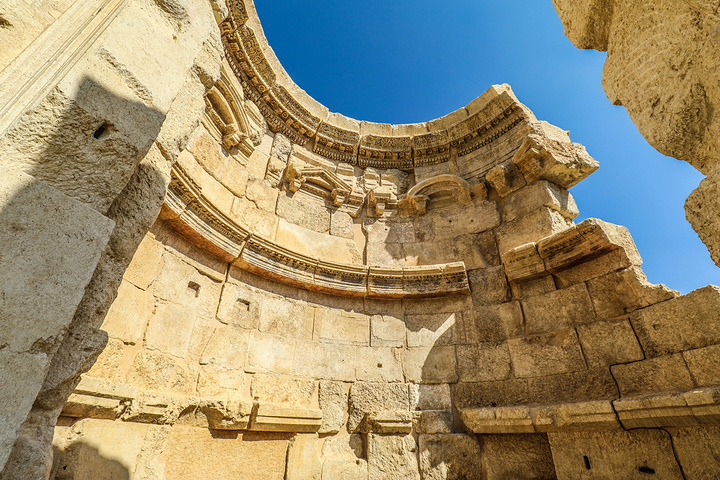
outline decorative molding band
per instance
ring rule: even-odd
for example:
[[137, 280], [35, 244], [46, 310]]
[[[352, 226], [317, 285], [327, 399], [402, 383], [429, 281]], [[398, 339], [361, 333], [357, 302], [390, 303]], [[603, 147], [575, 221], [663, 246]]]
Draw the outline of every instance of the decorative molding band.
[[461, 416], [463, 423], [470, 432], [482, 434], [537, 433], [579, 430], [653, 428], [720, 425], [720, 387], [711, 387], [682, 392], [671, 392], [653, 395], [622, 398], [614, 400], [601, 400], [552, 405], [532, 406], [509, 406], [505, 407], [462, 409]]
[[202, 195], [202, 190], [177, 163], [172, 169], [172, 179], [168, 189], [165, 202], [166, 208], [162, 218], [202, 247], [250, 272], [284, 283], [313, 290], [342, 295], [388, 298], [431, 297], [470, 292], [466, 268], [463, 262], [399, 268], [333, 263], [295, 252], [251, 232], [239, 225], [219, 210]]
[[292, 82], [267, 44], [251, 0], [230, 0], [230, 17], [221, 25], [222, 35], [231, 67], [237, 76], [246, 97], [255, 103], [265, 117], [271, 130], [285, 135], [298, 145], [307, 147], [317, 154], [335, 161], [366, 167], [404, 170], [447, 162], [453, 158], [465, 156], [496, 141], [520, 125], [526, 125], [534, 120], [531, 114], [512, 94], [507, 86], [495, 86], [484, 95], [467, 106], [440, 119], [424, 123], [397, 126], [361, 122], [332, 113], [309, 97]]
[[36, 107], [50, 92], [70, 70], [111, 23], [125, 5], [128, 0], [78, 0], [42, 33], [9, 65], [0, 74], [0, 136], [6, 133], [24, 113]]

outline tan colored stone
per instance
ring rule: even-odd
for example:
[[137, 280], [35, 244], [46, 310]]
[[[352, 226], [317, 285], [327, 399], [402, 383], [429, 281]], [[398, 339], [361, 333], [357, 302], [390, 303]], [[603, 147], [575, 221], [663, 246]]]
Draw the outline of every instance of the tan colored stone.
[[330, 234], [336, 236], [349, 239], [354, 240], [355, 236], [355, 226], [352, 217], [347, 213], [339, 211], [335, 211], [331, 213], [330, 228]]
[[694, 381], [697, 386], [711, 386], [720, 384], [720, 345], [713, 345], [713, 346], [692, 350], [684, 351], [682, 354]]
[[419, 446], [420, 468], [423, 480], [455, 480], [479, 478], [482, 467], [482, 446], [474, 436], [460, 434], [444, 435], [419, 435]]
[[571, 194], [565, 190], [559, 188], [555, 185], [546, 181], [539, 181], [519, 190], [506, 198], [502, 209], [504, 222], [513, 221], [523, 216], [530, 214], [535, 210], [542, 207], [547, 207], [555, 210], [566, 218], [571, 220], [579, 215], [579, 211], [575, 202]]
[[347, 352], [352, 351], [354, 347], [341, 346], [329, 344], [321, 344], [306, 342], [298, 342], [297, 349], [303, 355], [295, 355], [292, 372], [296, 375], [324, 379], [346, 381], [354, 381], [356, 377], [355, 363], [357, 359], [348, 357]]
[[522, 300], [523, 311], [525, 316], [527, 334], [538, 334], [589, 323], [595, 319], [595, 314], [588, 290], [585, 284], [577, 284], [568, 288], [554, 291], [543, 295], [534, 296]]
[[347, 427], [349, 432], [367, 432], [369, 428], [367, 416], [379, 412], [409, 412], [410, 407], [408, 389], [405, 384], [397, 383], [389, 384], [361, 382], [356, 382], [350, 387], [349, 402], [349, 417]]
[[653, 285], [648, 282], [643, 272], [636, 267], [605, 275], [588, 281], [588, 289], [592, 298], [595, 311], [600, 318], [610, 318], [620, 316], [638, 309], [674, 298], [679, 294], [663, 285]]
[[157, 352], [141, 350], [134, 358], [125, 378], [126, 383], [152, 390], [165, 390], [173, 374], [175, 367], [175, 362], [167, 356]]
[[368, 434], [368, 480], [407, 480], [420, 478], [417, 456], [417, 446], [415, 440], [411, 435], [405, 436]]
[[102, 329], [106, 331], [110, 337], [115, 338], [132, 345], [139, 343], [142, 339], [145, 328], [153, 312], [155, 305], [155, 300], [151, 293], [144, 291], [127, 281], [123, 281], [118, 290], [118, 295], [103, 322]]
[[345, 352], [356, 360], [356, 377], [358, 381], [377, 382], [400, 382], [404, 380], [403, 373], [403, 368], [400, 361], [400, 355], [398, 349], [367, 347], [349, 347], [353, 349]]
[[435, 346], [433, 347], [421, 347], [409, 348], [404, 351], [402, 355], [402, 362], [404, 374], [407, 381], [417, 383], [451, 383], [457, 381], [457, 372], [455, 346]]
[[146, 235], [141, 242], [134, 256], [132, 261], [125, 272], [123, 278], [137, 287], [141, 289], [146, 290], [157, 277], [162, 267], [162, 258], [164, 250], [161, 244], [150, 235]]
[[409, 314], [405, 316], [405, 322], [407, 330], [407, 343], [408, 347], [429, 347], [437, 345], [453, 345], [455, 342], [455, 325], [461, 313], [418, 314]]
[[291, 197], [284, 193], [278, 195], [277, 208], [276, 214], [290, 223], [320, 233], [328, 234], [330, 230], [330, 212], [325, 207], [324, 202], [318, 199], [310, 198], [303, 196], [300, 192]]
[[300, 302], [274, 295], [268, 295], [263, 298], [260, 313], [260, 317], [258, 329], [262, 332], [269, 333], [290, 339], [311, 340], [314, 318], [314, 309], [309, 307], [306, 303]]
[[251, 288], [244, 285], [233, 284], [228, 282], [223, 285], [223, 287], [217, 314], [217, 318], [223, 323], [250, 329], [257, 328], [262, 298], [258, 292]]
[[677, 390], [683, 391], [692, 389], [694, 385], [686, 364], [681, 354], [674, 354], [640, 361], [627, 364], [615, 365], [611, 367], [612, 374], [616, 381], [622, 396], [641, 395]]
[[514, 374], [519, 377], [536, 377], [584, 370], [587, 368], [575, 330], [562, 330], [556, 332], [509, 340], [508, 345], [512, 361]]
[[496, 235], [499, 251], [501, 255], [514, 248], [529, 243], [536, 242], [541, 239], [562, 231], [572, 227], [572, 222], [568, 220], [555, 210], [546, 207], [542, 207], [527, 215], [512, 222], [505, 222], [497, 228]]
[[157, 305], [148, 325], [145, 337], [148, 348], [170, 354], [179, 357], [186, 357], [196, 319], [196, 315], [185, 306], [163, 302]]
[[405, 323], [400, 319], [391, 315], [373, 315], [370, 319], [370, 342], [373, 347], [401, 347], [405, 346], [406, 328]]
[[671, 432], [673, 448], [686, 478], [711, 478], [718, 475], [718, 466], [717, 459], [720, 455], [720, 447], [718, 443], [720, 428], [716, 426], [708, 426], [699, 428], [681, 428]]
[[298, 434], [292, 441], [289, 447], [287, 455], [287, 463], [285, 480], [321, 480], [322, 470], [322, 462], [320, 458], [319, 445], [319, 440], [316, 435]]
[[370, 320], [366, 315], [338, 310], [322, 309], [318, 309], [315, 316], [314, 337], [321, 342], [348, 345], [366, 346], [370, 344]]
[[528, 381], [525, 379], [512, 379], [493, 382], [469, 383], [459, 383], [453, 386], [452, 390], [453, 402], [454, 407], [459, 409], [475, 407], [484, 407], [502, 405], [518, 405], [530, 403], [530, 397], [528, 387]]
[[316, 258], [320, 258], [326, 261], [341, 263], [362, 264], [362, 256], [355, 242], [351, 240], [317, 232], [299, 225], [292, 224], [281, 219], [278, 225], [276, 240], [278, 244], [293, 251]]
[[488, 480], [499, 480], [510, 479], [525, 480], [545, 478], [555, 478], [555, 468], [553, 462], [553, 455], [550, 448], [547, 435], [541, 434], [519, 435], [482, 435], [484, 472]]
[[477, 304], [483, 305], [490, 304], [496, 304], [509, 301], [511, 293], [505, 273], [504, 267], [494, 267], [492, 268], [485, 268], [468, 271], [468, 278], [473, 300]]
[[427, 410], [419, 412], [419, 415], [414, 426], [415, 431], [421, 434], [441, 434], [452, 433], [454, 424], [452, 411], [448, 410]]
[[712, 345], [720, 342], [720, 310], [718, 306], [720, 299], [720, 287], [709, 286], [694, 291], [678, 298], [634, 312], [630, 317], [633, 326], [647, 355], [651, 357]]
[[179, 305], [185, 306], [189, 313], [196, 314], [211, 318], [215, 316], [221, 288], [220, 283], [209, 278], [177, 255], [166, 253], [164, 257], [164, 264], [159, 276], [154, 284], [153, 293], [157, 298]]
[[510, 354], [506, 342], [498, 343], [483, 342], [475, 345], [458, 345], [457, 348], [459, 380], [462, 382], [479, 382], [504, 380], [510, 377], [511, 371]]
[[230, 215], [233, 220], [253, 233], [269, 239], [274, 239], [276, 232], [278, 223], [278, 219], [273, 213], [262, 210], [253, 202], [245, 198], [235, 197]]
[[644, 359], [644, 355], [632, 327], [627, 319], [600, 321], [591, 324], [579, 326], [577, 329], [582, 348], [589, 367], [602, 367], [622, 363], [627, 363]]
[[255, 401], [263, 403], [284, 404], [310, 407], [315, 396], [316, 386], [313, 380], [274, 375], [261, 374], [257, 374], [253, 376], [250, 387], [251, 395]]
[[489, 183], [498, 193], [500, 197], [504, 197], [521, 188], [527, 184], [521, 171], [514, 162], [509, 161], [494, 167], [487, 173], [485, 178]]
[[452, 407], [450, 388], [449, 384], [427, 385], [410, 384], [409, 386], [411, 409], [424, 410], [450, 410]]
[[322, 421], [322, 411], [318, 409], [275, 404], [270, 404], [260, 403], [251, 426], [251, 430], [267, 432], [291, 432], [304, 433], [317, 432], [321, 425]]
[[645, 478], [652, 474], [664, 479], [679, 479], [683, 478], [673, 452], [671, 439], [667, 432], [660, 430], [636, 430], [632, 431], [610, 431], [567, 433], [548, 433], [558, 478], [582, 478], [588, 474], [588, 467], [593, 476], [601, 478]]
[[293, 366], [296, 355], [296, 341], [286, 338], [281, 338], [270, 334], [254, 331], [250, 333], [246, 372], [270, 372], [278, 374], [289, 374], [293, 372]]
[[463, 323], [466, 327], [462, 333], [458, 333], [462, 343], [474, 343], [482, 341], [500, 341], [523, 335], [523, 314], [521, 309], [520, 302], [511, 302], [495, 305], [477, 306], [471, 310], [463, 311]]
[[319, 387], [318, 398], [320, 407], [323, 412], [323, 423], [318, 432], [322, 434], [331, 433], [338, 433], [343, 426], [345, 413], [348, 409], [348, 393], [345, 384], [341, 382], [329, 381], [319, 381]]
[[121, 372], [120, 366], [124, 353], [124, 343], [120, 340], [111, 338], [93, 366], [86, 374], [93, 377], [103, 378], [110, 380], [119, 380]]
[[239, 328], [231, 326], [222, 326], [216, 328], [203, 352], [199, 362], [201, 364], [215, 365], [227, 368], [240, 370], [244, 367], [247, 355], [249, 339], [249, 332]]
[[468, 234], [475, 234], [495, 228], [500, 224], [500, 216], [495, 202], [489, 201], [476, 201], [468, 205], [464, 206], [454, 205], [448, 208], [434, 210], [429, 213], [428, 217], [432, 222], [432, 231], [435, 240], [453, 239], [461, 235]]
[[550, 404], [602, 399], [614, 399], [618, 397], [618, 388], [608, 368], [597, 369], [533, 378], [529, 379], [530, 396], [533, 403], [538, 404]]

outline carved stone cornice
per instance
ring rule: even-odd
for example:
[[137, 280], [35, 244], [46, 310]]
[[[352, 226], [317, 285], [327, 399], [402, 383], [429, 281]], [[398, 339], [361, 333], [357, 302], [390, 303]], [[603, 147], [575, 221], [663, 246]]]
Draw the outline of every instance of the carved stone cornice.
[[460, 293], [469, 294], [469, 284], [464, 262], [397, 268], [390, 268], [329, 262], [293, 251], [251, 232], [231, 219], [212, 204], [202, 193], [202, 188], [177, 164], [173, 167], [171, 182], [166, 195], [164, 220], [202, 247], [246, 270], [282, 283], [289, 284], [303, 288], [340, 295], [398, 298], [442, 296]]

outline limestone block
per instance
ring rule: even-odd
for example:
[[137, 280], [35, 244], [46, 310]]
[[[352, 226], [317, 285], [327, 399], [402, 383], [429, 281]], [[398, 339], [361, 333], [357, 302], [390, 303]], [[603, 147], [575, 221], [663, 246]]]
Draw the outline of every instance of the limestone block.
[[298, 434], [292, 441], [289, 447], [287, 457], [287, 463], [285, 480], [321, 480], [322, 470], [322, 462], [320, 458], [319, 441], [317, 435]]
[[146, 344], [149, 349], [156, 350], [179, 357], [185, 357], [189, 347], [197, 316], [185, 306], [181, 305], [163, 302], [158, 304], [149, 322], [145, 336]]
[[720, 345], [713, 345], [713, 346], [692, 350], [684, 351], [682, 354], [694, 381], [696, 386], [712, 386], [720, 384]]
[[472, 343], [480, 341], [502, 341], [510, 338], [517, 337], [523, 334], [523, 315], [519, 301], [511, 302], [494, 305], [479, 305], [470, 310], [463, 311], [463, 320], [468, 329], [474, 328], [474, 332], [468, 331], [458, 337], [465, 337], [461, 343]]
[[500, 197], [504, 197], [525, 186], [527, 183], [522, 172], [513, 161], [507, 161], [490, 169], [485, 178], [489, 183], [498, 193]]
[[119, 380], [120, 374], [120, 363], [123, 357], [124, 351], [124, 343], [120, 340], [110, 338], [107, 344], [93, 366], [87, 373], [89, 376], [111, 380]]
[[683, 391], [692, 389], [694, 384], [681, 354], [673, 354], [621, 365], [615, 365], [611, 367], [612, 374], [617, 382], [621, 395], [625, 396], [649, 394], [675, 390]]
[[223, 286], [217, 314], [217, 318], [223, 323], [244, 328], [252, 329], [258, 327], [258, 320], [260, 315], [262, 296], [255, 290], [245, 285], [227, 282]]
[[260, 316], [258, 329], [262, 332], [269, 333], [290, 339], [308, 340], [312, 339], [312, 333], [314, 318], [314, 309], [304, 302], [300, 302], [274, 295], [267, 295], [263, 299], [260, 311]]
[[0, 289], [1, 307], [0, 322], [3, 326], [0, 336], [0, 344], [12, 352], [50, 353], [56, 345], [60, 336], [71, 320], [111, 233], [114, 222], [34, 178], [9, 168], [0, 168], [0, 176], [3, 180], [0, 186], [0, 203], [2, 207], [0, 218], [0, 276], [3, 280]]
[[458, 480], [480, 478], [482, 470], [482, 446], [474, 436], [459, 434], [445, 434], [443, 435], [419, 435], [419, 446], [420, 468], [423, 480]]
[[493, 231], [485, 231], [487, 232], [482, 232], [474, 236], [474, 245], [476, 252], [477, 250], [484, 261], [484, 266], [487, 267], [499, 266], [501, 264], [499, 252]]
[[720, 457], [720, 446], [718, 440], [720, 433], [720, 428], [716, 426], [707, 426], [700, 428], [680, 428], [671, 432], [673, 447], [686, 478], [711, 478], [719, 474], [719, 467], [716, 459]]
[[715, 166], [709, 173], [707, 177], [701, 181], [699, 185], [690, 195], [685, 203], [686, 218], [690, 223], [708, 249], [713, 260], [716, 264], [720, 263], [720, 246], [717, 240], [720, 236], [720, 224], [717, 220], [716, 212], [720, 211], [720, 187], [720, 170]]
[[368, 242], [365, 249], [366, 261], [368, 265], [377, 266], [386, 266], [401, 267], [405, 265], [405, 256], [404, 249], [402, 244], [394, 244], [374, 243]]
[[208, 428], [219, 430], [242, 430], [246, 429], [249, 423], [253, 405], [251, 402], [242, 400], [222, 401], [212, 400], [201, 400], [198, 404], [196, 412], [196, 417], [205, 417]]
[[521, 189], [506, 198], [502, 208], [503, 222], [513, 221], [531, 213], [538, 208], [545, 207], [555, 210], [569, 220], [572, 220], [579, 215], [579, 210], [571, 194], [566, 190], [562, 189], [551, 183], [546, 181], [539, 181]]
[[493, 382], [469, 383], [459, 383], [452, 387], [453, 405], [459, 409], [475, 407], [484, 407], [502, 405], [517, 405], [530, 403], [530, 398], [527, 379], [511, 379]]
[[[240, 480], [273, 480], [285, 477], [286, 457], [290, 436], [286, 434], [253, 432], [244, 433], [215, 431], [188, 427], [174, 427], [171, 432], [161, 458], [165, 463], [165, 478], [218, 480], [226, 478], [232, 478]], [[237, 458], [242, 458], [243, 462], [238, 462]]]
[[601, 51], [607, 51], [613, 13], [612, 4], [609, 0], [596, 0], [592, 2], [577, 3], [564, 0], [553, 0], [553, 4], [563, 23], [565, 34], [573, 43], [576, 47], [584, 49], [595, 49]]
[[523, 406], [505, 406], [504, 407], [477, 409], [465, 409], [461, 410], [461, 419], [463, 424], [468, 431], [476, 433], [492, 434], [515, 433], [513, 434], [530, 433], [536, 432], [530, 408]]
[[357, 264], [362, 264], [362, 257], [355, 242], [351, 240], [313, 231], [300, 225], [289, 223], [281, 219], [278, 225], [276, 243], [293, 251], [330, 262]]
[[[573, 284], [579, 283], [633, 266], [634, 259], [629, 258], [624, 249], [615, 249], [602, 254], [596, 258], [586, 259], [574, 266], [552, 273], [555, 279], [557, 284], [560, 288], [564, 288]], [[639, 256], [637, 261], [641, 262]]]
[[568, 220], [555, 210], [546, 207], [542, 207], [533, 212], [514, 221], [510, 222], [504, 222], [501, 226], [496, 229], [496, 235], [499, 251], [501, 255], [510, 250], [521, 245], [538, 241], [544, 238], [565, 230], [573, 226], [572, 222]]
[[366, 461], [361, 459], [352, 460], [342, 459], [333, 459], [327, 460], [323, 463], [322, 477], [323, 480], [345, 479], [350, 480], [367, 480], [368, 476], [368, 466]]
[[400, 355], [397, 349], [371, 347], [349, 347], [353, 349], [345, 353], [355, 358], [356, 368], [356, 377], [359, 381], [376, 382], [399, 382], [403, 381], [403, 369], [400, 360]]
[[319, 405], [323, 413], [323, 422], [318, 432], [322, 434], [333, 433], [338, 433], [341, 429], [344, 423], [344, 417], [345, 413], [348, 409], [348, 393], [344, 382], [326, 381], [320, 381], [318, 395], [319, 401]]
[[348, 352], [355, 352], [354, 347], [343, 346], [328, 344], [322, 344], [307, 342], [298, 342], [297, 347], [297, 351], [303, 354], [296, 354], [294, 358], [292, 371], [295, 375], [323, 379], [346, 381], [354, 381], [356, 377], [356, 370], [355, 365], [357, 358], [349, 357]]
[[386, 244], [409, 243], [416, 241], [416, 231], [413, 223], [409, 221], [397, 221], [390, 219], [366, 219], [363, 224], [363, 230], [366, 234], [368, 243], [382, 243]]
[[317, 309], [315, 316], [314, 337], [321, 342], [343, 345], [349, 345], [366, 346], [370, 344], [370, 321], [368, 316], [362, 314], [333, 309], [324, 309]]
[[411, 409], [416, 410], [450, 410], [452, 406], [450, 387], [448, 384], [426, 385], [428, 384], [410, 384], [409, 389]]
[[635, 312], [629, 317], [647, 355], [651, 357], [712, 345], [720, 342], [720, 287], [708, 286], [674, 299]]
[[199, 360], [200, 365], [214, 365], [230, 369], [234, 369], [241, 370], [245, 365], [247, 354], [250, 335], [248, 331], [236, 327], [224, 325], [215, 329]]
[[584, 370], [587, 368], [575, 330], [562, 330], [556, 332], [509, 340], [508, 345], [512, 361], [514, 374], [519, 377], [536, 377]]
[[365, 442], [362, 434], [352, 434], [346, 435], [333, 436], [326, 438], [322, 448], [322, 455], [327, 459], [346, 459], [355, 460], [365, 458]]
[[506, 342], [485, 342], [474, 345], [458, 345], [457, 348], [459, 378], [461, 382], [479, 382], [504, 380], [510, 377], [511, 369], [510, 356], [508, 346]]
[[452, 239], [461, 235], [468, 234], [475, 234], [495, 228], [500, 224], [500, 217], [496, 203], [491, 201], [475, 201], [469, 205], [463, 206], [453, 205], [447, 208], [433, 210], [428, 214], [428, 218], [432, 221], [432, 230], [435, 240], [439, 240]]
[[257, 374], [253, 376], [250, 387], [251, 395], [255, 401], [263, 403], [284, 404], [309, 407], [312, 403], [315, 396], [316, 386], [313, 380], [274, 375], [262, 374]]
[[421, 347], [409, 348], [404, 351], [402, 355], [402, 362], [404, 374], [407, 381], [415, 383], [452, 383], [457, 381], [457, 372], [455, 346], [435, 346], [433, 347]]
[[192, 313], [211, 318], [215, 316], [220, 295], [221, 287], [220, 283], [204, 275], [177, 255], [167, 252], [164, 256], [164, 264], [159, 276], [154, 284], [153, 292], [156, 297], [178, 305], [183, 305]]
[[469, 308], [472, 304], [471, 299], [466, 295], [457, 294], [459, 295], [450, 295], [443, 297], [418, 298], [406, 299], [402, 302], [405, 314], [423, 314], [454, 313]]
[[519, 434], [517, 435], [484, 435], [480, 436], [483, 447], [483, 458], [484, 470], [487, 480], [499, 480], [510, 479], [525, 480], [545, 478], [556, 478], [553, 457], [546, 434]]
[[628, 269], [612, 273], [588, 281], [588, 289], [592, 298], [594, 308], [599, 318], [610, 318], [620, 316], [638, 309], [674, 298], [679, 294], [663, 285], [653, 285], [648, 282], [644, 273], [638, 267], [632, 267]]
[[282, 192], [278, 197], [276, 213], [282, 218], [291, 223], [319, 233], [329, 233], [330, 227], [330, 212], [325, 206], [322, 200], [306, 197], [301, 194], [296, 194], [291, 197]]
[[304, 407], [260, 403], [250, 428], [255, 431], [276, 432], [315, 432], [320, 428], [322, 421], [322, 414], [321, 410]]
[[335, 211], [331, 213], [330, 228], [330, 234], [336, 236], [353, 240], [355, 237], [355, 226], [352, 217], [347, 213], [339, 211]]
[[530, 134], [516, 152], [512, 161], [522, 173], [527, 183], [532, 183], [539, 179], [544, 179], [564, 189], [569, 189], [578, 183], [599, 168], [598, 162], [588, 155], [584, 146], [570, 142], [565, 139], [559, 140], [553, 138]]
[[370, 319], [370, 344], [374, 347], [403, 347], [405, 344], [406, 329], [405, 324], [401, 319], [391, 315], [373, 315]]
[[502, 303], [510, 300], [511, 293], [505, 273], [504, 267], [500, 267], [484, 268], [468, 271], [468, 278], [474, 303], [481, 305]]
[[405, 436], [368, 434], [368, 480], [403, 480], [420, 479], [417, 456], [417, 446], [415, 440], [411, 435]]
[[612, 430], [613, 431], [565, 433], [552, 433], [548, 435], [558, 477], [559, 479], [586, 478], [589, 472], [594, 478], [645, 478], [652, 475], [665, 479], [679, 479], [683, 478], [673, 452], [670, 436], [665, 430], [642, 430], [624, 431]]
[[407, 385], [400, 383], [392, 383], [388, 384], [380, 383], [356, 382], [351, 385], [349, 397], [349, 417], [347, 427], [349, 432], [368, 432], [370, 427], [367, 422], [367, 416], [382, 411], [409, 412], [410, 405]]
[[157, 277], [162, 267], [162, 258], [164, 250], [162, 244], [154, 239], [152, 235], [146, 235], [143, 239], [134, 255], [132, 261], [125, 272], [123, 278], [137, 287], [141, 289], [146, 290]]
[[585, 357], [590, 368], [607, 366], [622, 363], [627, 363], [644, 359], [644, 355], [632, 328], [627, 318], [618, 320], [600, 321], [587, 325], [582, 325], [577, 328], [578, 333]]
[[187, 146], [187, 149], [208, 172], [236, 196], [244, 196], [248, 178], [248, 173], [246, 169], [221, 146], [219, 142], [212, 137], [202, 125], [196, 129]]
[[552, 375], [544, 377], [530, 378], [529, 383], [530, 395], [533, 403], [540, 404], [546, 404], [576, 402], [584, 400], [607, 399], [614, 399], [618, 397], [618, 390], [614, 380], [608, 368], [593, 369], [579, 372], [564, 373], [559, 375]]
[[155, 300], [152, 294], [139, 288], [127, 281], [123, 281], [119, 287], [117, 296], [103, 322], [102, 329], [106, 331], [110, 337], [118, 339], [127, 344], [135, 345], [142, 340], [144, 330], [153, 312], [155, 305]]
[[[475, 269], [485, 267], [486, 263], [480, 251], [474, 235], [468, 234], [453, 238], [452, 242], [442, 241], [409, 243], [401, 245], [404, 253], [406, 266], [441, 264], [442, 263], [451, 263], [461, 259], [465, 264], [468, 269]], [[389, 252], [393, 253], [392, 249], [394, 244], [388, 244], [384, 246], [389, 248]]]
[[413, 415], [408, 411], [382, 411], [369, 413], [366, 418], [366, 422], [368, 426], [368, 430], [374, 433], [383, 434], [408, 434], [412, 432], [413, 428]]
[[453, 413], [449, 410], [425, 410], [417, 413], [418, 417], [414, 425], [415, 431], [422, 434], [441, 434], [453, 432]]
[[542, 295], [534, 296], [522, 300], [523, 311], [525, 316], [527, 334], [534, 334], [547, 332], [589, 323], [595, 319], [595, 314], [590, 296], [586, 284], [580, 283], [564, 289], [558, 290]]
[[547, 275], [547, 273], [544, 262], [537, 252], [537, 247], [535, 243], [531, 243], [522, 245], [509, 250], [502, 255], [502, 262], [505, 267], [507, 277], [513, 282], [524, 281]]
[[245, 198], [236, 197], [233, 202], [233, 205], [230, 213], [230, 217], [249, 231], [268, 239], [274, 239], [276, 233], [278, 222], [277, 216], [270, 212], [262, 210], [253, 202]]
[[457, 313], [417, 314], [409, 314], [405, 316], [405, 323], [407, 330], [407, 343], [408, 347], [416, 347], [442, 345], [451, 345], [455, 343], [455, 326], [459, 318], [463, 314]]
[[250, 335], [247, 364], [246, 371], [253, 372], [270, 372], [278, 374], [289, 374], [293, 372], [293, 364], [296, 354], [296, 341], [286, 338], [281, 338], [274, 335], [253, 331]]
[[11, 351], [0, 351], [0, 427], [0, 465], [5, 465], [21, 426], [25, 420], [36, 397], [42, 386], [46, 372], [48, 363], [47, 355], [43, 353], [15, 353]]
[[[621, 250], [625, 257], [620, 264], [628, 266], [632, 265], [641, 266], [642, 260], [628, 231], [625, 227], [615, 225], [596, 219], [587, 219], [576, 226], [551, 236], [538, 241], [537, 245], [540, 256], [544, 259], [547, 271], [555, 273], [582, 263], [614, 250]], [[595, 271], [607, 265], [606, 261], [585, 270]], [[614, 261], [608, 264], [614, 266]], [[604, 270], [603, 274], [611, 270]], [[588, 276], [582, 280], [592, 277]]]

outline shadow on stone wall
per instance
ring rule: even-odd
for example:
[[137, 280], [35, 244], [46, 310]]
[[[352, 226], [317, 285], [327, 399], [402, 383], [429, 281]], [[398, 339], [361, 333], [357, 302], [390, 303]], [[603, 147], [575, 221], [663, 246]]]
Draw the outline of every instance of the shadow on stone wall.
[[127, 480], [131, 479], [129, 469], [118, 461], [104, 457], [97, 448], [83, 442], [78, 442], [73, 444], [65, 450], [54, 448], [54, 455], [57, 459], [50, 476], [50, 480]]
[[10, 453], [2, 479], [43, 479], [49, 466], [54, 427], [61, 410], [83, 373], [90, 368], [107, 342], [107, 334], [98, 328], [115, 296], [124, 272], [146, 231], [158, 215], [169, 178], [169, 163], [149, 154], [166, 116], [149, 105], [118, 96], [91, 78], [84, 77], [75, 88], [71, 99], [57, 86], [39, 106], [25, 114], [0, 140], [2, 183], [0, 189], [0, 302], [0, 399], [0, 423], [4, 423], [0, 438], [0, 469]]

